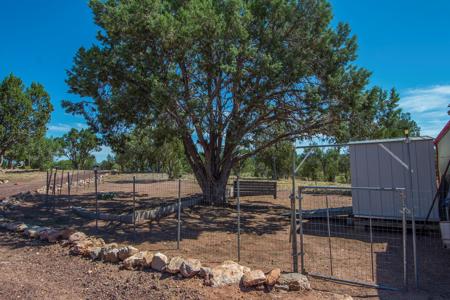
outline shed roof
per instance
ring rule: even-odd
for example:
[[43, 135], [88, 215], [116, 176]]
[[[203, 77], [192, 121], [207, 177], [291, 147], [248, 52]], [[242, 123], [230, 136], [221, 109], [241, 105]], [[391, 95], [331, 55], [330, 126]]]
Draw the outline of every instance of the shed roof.
[[[352, 141], [347, 144], [349, 145], [368, 144], [382, 143], [386, 143], [403, 141], [406, 139], [403, 137], [401, 138], [381, 139], [370, 140], [356, 141]], [[410, 137], [410, 140], [415, 141], [420, 141], [433, 140], [433, 138], [429, 136], [421, 136], [417, 137]]]

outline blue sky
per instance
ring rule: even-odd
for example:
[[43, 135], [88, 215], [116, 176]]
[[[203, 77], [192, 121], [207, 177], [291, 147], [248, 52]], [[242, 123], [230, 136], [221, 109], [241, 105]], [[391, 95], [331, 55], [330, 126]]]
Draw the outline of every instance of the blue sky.
[[[446, 113], [450, 98], [450, 1], [443, 0], [423, 1], [414, 0], [406, 1], [368, 0], [331, 0], [335, 17], [334, 22], [341, 21], [349, 23], [353, 33], [357, 35], [359, 48], [357, 64], [372, 71], [371, 85], [379, 85], [386, 88], [396, 87], [402, 97], [401, 106], [412, 115], [421, 127], [424, 135], [436, 136], [449, 118]], [[0, 5], [0, 79], [12, 72], [29, 84], [33, 81], [41, 82], [50, 94], [55, 108], [49, 128], [48, 134], [52, 136], [60, 136], [72, 127], [81, 128], [85, 127], [83, 119], [66, 114], [60, 105], [61, 99], [78, 99], [67, 93], [68, 88], [64, 81], [66, 77], [65, 69], [70, 68], [75, 53], [80, 46], [88, 46], [95, 42], [96, 28], [86, 1], [80, 0], [1, 0]], [[98, 160], [104, 159], [109, 150], [105, 146], [102, 151], [96, 154]]]

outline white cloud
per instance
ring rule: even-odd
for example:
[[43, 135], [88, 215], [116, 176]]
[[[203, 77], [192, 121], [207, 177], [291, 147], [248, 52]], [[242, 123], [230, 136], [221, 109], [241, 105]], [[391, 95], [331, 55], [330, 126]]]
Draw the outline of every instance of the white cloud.
[[425, 135], [436, 136], [449, 119], [447, 112], [447, 105], [450, 104], [450, 85], [440, 85], [436, 86], [432, 86], [423, 88], [408, 89], [402, 92], [401, 95], [400, 106], [407, 112], [411, 113], [412, 118], [416, 121], [421, 128], [421, 135]]
[[69, 131], [73, 128], [80, 129], [87, 128], [87, 125], [82, 123], [58, 123], [54, 124], [50, 124], [48, 127], [48, 131], [52, 133], [65, 133]]
[[94, 152], [93, 154], [95, 155], [97, 162], [101, 162], [101, 161], [105, 160], [108, 154], [112, 154], [112, 151], [110, 147], [106, 146], [102, 146], [100, 151], [98, 152]]

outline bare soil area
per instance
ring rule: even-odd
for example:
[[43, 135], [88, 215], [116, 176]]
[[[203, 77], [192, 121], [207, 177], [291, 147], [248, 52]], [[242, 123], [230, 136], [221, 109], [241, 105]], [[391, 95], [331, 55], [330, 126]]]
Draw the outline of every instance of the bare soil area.
[[215, 288], [205, 287], [200, 279], [181, 280], [176, 277], [149, 271], [135, 271], [119, 270], [117, 265], [94, 262], [75, 256], [68, 255], [68, 250], [57, 244], [51, 245], [34, 240], [26, 240], [14, 234], [0, 230], [0, 299], [163, 299], [312, 299], [340, 299], [340, 296], [328, 292], [312, 291], [307, 293], [293, 292], [274, 292], [247, 290], [237, 286], [230, 286], [222, 288]]
[[[173, 214], [157, 222], [140, 224], [134, 230], [132, 225], [99, 221], [97, 230], [95, 221], [83, 219], [69, 212], [72, 205], [95, 210], [95, 192], [92, 182], [72, 187], [70, 198], [65, 187], [55, 197], [40, 195], [22, 200], [7, 216], [31, 224], [57, 226], [69, 226], [103, 238], [108, 242], [116, 242], [120, 244], [132, 244], [142, 250], [162, 251], [170, 256], [178, 255], [197, 258], [206, 264], [212, 266], [229, 259], [238, 261], [237, 214], [235, 199], [225, 207], [215, 207], [200, 205], [183, 211], [181, 215], [181, 242], [177, 250], [177, 217]], [[374, 229], [371, 236], [367, 229], [357, 228], [346, 219], [334, 218], [330, 225], [321, 219], [304, 221], [305, 268], [307, 272], [344, 279], [385, 285], [402, 289], [403, 275], [403, 253], [401, 232], [393, 225]], [[290, 220], [286, 214], [290, 211], [289, 191], [283, 190], [278, 193], [278, 200], [269, 196], [243, 197], [241, 207], [240, 263], [266, 271], [279, 266], [284, 271], [292, 271], [292, 248], [289, 240]], [[333, 283], [311, 277], [314, 288], [325, 293], [349, 294], [356, 298], [409, 299], [450, 299], [450, 251], [442, 248], [439, 237], [433, 233], [426, 233], [418, 236], [418, 267], [421, 285], [420, 290], [407, 293], [395, 293], [356, 286]], [[98, 192], [104, 194], [112, 193], [112, 197], [98, 201], [100, 211], [120, 214], [133, 211], [133, 183], [130, 175], [106, 176], [100, 183]], [[178, 195], [178, 182], [152, 178], [138, 177], [135, 186], [137, 195], [135, 204], [138, 209], [144, 209], [175, 201]], [[324, 208], [324, 195], [304, 195], [304, 209]], [[351, 206], [351, 196], [335, 195], [329, 197], [329, 207]], [[199, 192], [198, 186], [192, 181], [184, 180], [181, 186], [181, 196], [185, 197]], [[409, 233], [407, 246], [408, 280], [413, 287], [413, 276], [411, 234]], [[273, 295], [244, 293], [237, 288], [238, 294], [231, 294], [237, 296], [273, 297]]]
[[46, 172], [30, 171], [13, 171], [15, 172], [8, 171], [5, 172], [0, 172], [0, 180], [7, 180], [7, 183], [0, 184], [0, 200], [4, 199], [11, 196], [21, 193], [21, 192], [34, 191], [46, 185], [45, 179], [46, 177]]

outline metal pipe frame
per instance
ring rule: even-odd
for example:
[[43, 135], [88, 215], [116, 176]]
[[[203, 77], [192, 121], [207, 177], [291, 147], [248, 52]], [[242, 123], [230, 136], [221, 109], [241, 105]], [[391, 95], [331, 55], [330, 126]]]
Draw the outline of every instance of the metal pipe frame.
[[295, 168], [296, 153], [295, 148], [292, 154], [292, 183], [291, 206], [291, 226], [292, 246], [293, 268], [293, 272], [298, 272], [298, 248], [297, 241], [296, 226], [297, 222], [296, 217], [296, 209], [295, 205], [296, 195], [296, 187], [295, 174], [296, 166]]
[[326, 276], [314, 273], [309, 273], [305, 274], [307, 275], [321, 279], [335, 281], [335, 282], [344, 283], [348, 284], [361, 286], [368, 287], [385, 290], [395, 291], [399, 291], [399, 289], [383, 285], [373, 284], [368, 283], [360, 281], [347, 280], [338, 278], [333, 276]]
[[98, 194], [97, 177], [97, 170], [95, 170], [94, 173], [95, 191], [95, 200], [96, 218], [96, 231], [98, 231], [98, 221], [99, 217], [98, 202]]
[[401, 188], [395, 187], [396, 188], [378, 187], [351, 187], [331, 186], [301, 186], [298, 188], [305, 189], [317, 189], [336, 190], [360, 190], [379, 191], [405, 191], [405, 188]]
[[240, 170], [238, 170], [236, 182], [237, 194], [237, 242], [237, 250], [238, 262], [240, 261], [241, 257], [241, 215], [240, 196]]
[[180, 247], [181, 231], [181, 179], [179, 179], [178, 182], [178, 197], [177, 216], [177, 248], [179, 251]]
[[306, 274], [304, 258], [304, 249], [303, 230], [302, 205], [302, 200], [303, 200], [301, 192], [301, 188], [298, 189], [298, 190], [299, 216], [299, 225], [300, 245], [300, 252], [301, 268], [301, 272], [302, 274]]
[[331, 144], [315, 145], [297, 146], [295, 146], [295, 149], [302, 149], [319, 148], [325, 148], [342, 147], [348, 147], [351, 145], [347, 143], [343, 143], [341, 144]]
[[134, 240], [136, 240], [136, 176], [133, 176], [133, 232]]

